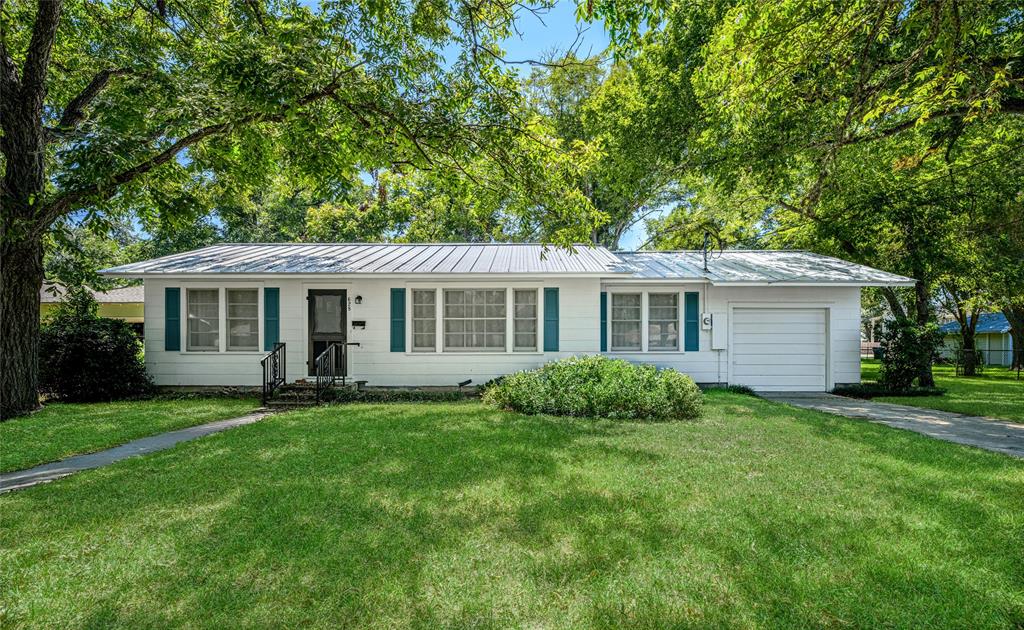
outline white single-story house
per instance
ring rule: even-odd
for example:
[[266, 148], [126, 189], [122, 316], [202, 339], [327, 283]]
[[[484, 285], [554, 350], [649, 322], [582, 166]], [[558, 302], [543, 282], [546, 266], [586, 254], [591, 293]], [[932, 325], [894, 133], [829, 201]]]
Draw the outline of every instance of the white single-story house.
[[864, 286], [911, 286], [914, 280], [826, 256], [800, 251], [726, 251], [705, 257], [701, 251], [653, 252], [614, 252], [601, 247], [577, 246], [573, 251], [534, 244], [224, 244], [104, 270], [104, 275], [145, 281], [145, 360], [153, 380], [161, 386], [258, 386], [262, 383], [261, 359], [278, 344], [284, 344], [288, 382], [314, 376], [316, 358], [332, 343], [348, 343], [347, 375], [373, 386], [448, 386], [471, 380], [475, 386], [495, 377], [573, 355], [600, 354], [677, 369], [705, 384], [743, 384], [759, 390], [822, 391], [860, 380], [860, 288]]
[[[1013, 346], [1009, 322], [1002, 312], [980, 314], [975, 330], [975, 346], [985, 365], [1008, 366], [1012, 364]], [[944, 342], [940, 352], [945, 358], [954, 359], [962, 346], [961, 328], [960, 323], [954, 320], [940, 326], [940, 330], [944, 335]]]

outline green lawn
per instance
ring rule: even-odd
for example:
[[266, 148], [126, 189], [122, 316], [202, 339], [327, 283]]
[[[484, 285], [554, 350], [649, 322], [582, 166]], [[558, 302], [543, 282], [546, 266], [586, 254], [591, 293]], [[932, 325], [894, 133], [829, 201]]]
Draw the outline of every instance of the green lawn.
[[[979, 415], [1019, 422], [1024, 422], [1024, 380], [1016, 380], [1016, 373], [1004, 368], [986, 367], [982, 375], [973, 377], [956, 376], [954, 366], [934, 366], [933, 371], [937, 386], [947, 390], [944, 396], [924, 397], [882, 397], [875, 400], [974, 415]], [[876, 360], [862, 360], [862, 377], [864, 381], [877, 381], [880, 362]]]
[[490, 410], [476, 403], [437, 405], [352, 405], [292, 412], [157, 453], [0, 497], [0, 626], [65, 627], [508, 627], [566, 628], [759, 627], [1012, 627], [1024, 624], [1024, 462], [886, 427], [788, 407], [737, 394], [711, 392], [704, 419], [656, 424], [528, 417]]
[[255, 399], [199, 398], [179, 400], [154, 400], [83, 404], [47, 404], [42, 410], [30, 415], [16, 418], [0, 423], [0, 472], [6, 472], [60, 459], [69, 455], [92, 452], [121, 444], [136, 438], [245, 414], [259, 406]]

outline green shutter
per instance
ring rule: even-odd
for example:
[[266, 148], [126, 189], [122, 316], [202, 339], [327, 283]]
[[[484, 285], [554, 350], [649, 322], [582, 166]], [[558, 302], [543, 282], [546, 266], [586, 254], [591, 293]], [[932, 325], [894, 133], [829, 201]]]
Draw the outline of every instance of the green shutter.
[[279, 288], [264, 288], [264, 351], [272, 351], [275, 345], [279, 340], [280, 315], [279, 306]]
[[390, 348], [391, 352], [405, 352], [406, 345], [405, 338], [405, 309], [406, 291], [404, 288], [391, 288], [391, 341]]
[[607, 308], [608, 297], [607, 292], [600, 292], [600, 352], [607, 352]]
[[699, 292], [685, 292], [685, 351], [699, 351], [699, 320], [700, 316], [699, 309]]
[[557, 352], [559, 349], [559, 288], [544, 288], [544, 346], [543, 350], [546, 352]]
[[180, 297], [180, 288], [174, 287], [167, 287], [165, 290], [165, 329], [164, 333], [165, 339], [165, 351], [179, 351], [181, 347], [180, 342], [180, 312], [181, 308]]

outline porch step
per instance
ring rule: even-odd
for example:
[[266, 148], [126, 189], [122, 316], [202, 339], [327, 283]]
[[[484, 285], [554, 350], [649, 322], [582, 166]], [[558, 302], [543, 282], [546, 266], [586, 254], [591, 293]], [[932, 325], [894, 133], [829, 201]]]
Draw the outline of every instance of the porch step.
[[[316, 397], [316, 383], [298, 382], [283, 385], [277, 390], [272, 398], [267, 401], [267, 406], [273, 408], [293, 408], [314, 406], [317, 404]], [[330, 389], [352, 389], [357, 387], [356, 383], [350, 382], [343, 385], [337, 384]]]

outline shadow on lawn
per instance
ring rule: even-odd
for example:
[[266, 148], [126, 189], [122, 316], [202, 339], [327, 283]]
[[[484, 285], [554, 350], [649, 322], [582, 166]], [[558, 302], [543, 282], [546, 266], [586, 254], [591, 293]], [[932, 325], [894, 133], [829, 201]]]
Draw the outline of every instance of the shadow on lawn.
[[[206, 610], [200, 617], [218, 624], [265, 618], [262, 607], [273, 606], [293, 622], [309, 621], [307, 607], [328, 604], [334, 617], [370, 615], [386, 593], [430, 619], [432, 602], [416, 602], [423, 590], [421, 575], [425, 562], [496, 530], [513, 544], [540, 549], [562, 536], [574, 537], [610, 527], [626, 505], [621, 495], [594, 492], [559, 472], [560, 459], [618, 460], [624, 465], [645, 466], [657, 458], [649, 452], [582, 440], [629, 433], [629, 425], [584, 421], [516, 418], [477, 407], [457, 408], [458, 416], [440, 417], [424, 406], [389, 406], [376, 408], [350, 407], [280, 416], [229, 435], [187, 445], [187, 457], [177, 449], [75, 479], [75, 492], [97, 497], [96, 503], [71, 502], [61, 509], [61, 518], [88, 531], [123, 531], [129, 522], [144, 523], [138, 536], [148, 542], [155, 536], [174, 547], [145, 571], [90, 604], [87, 625], [178, 625]], [[561, 581], [583, 571], [606, 571], [641, 545], [655, 545], [660, 536], [649, 531], [631, 537], [627, 526], [619, 536], [628, 542], [617, 549], [606, 546], [576, 567], [567, 565], [549, 574]], [[124, 606], [141, 595], [148, 605]], [[124, 496], [134, 497], [127, 512]], [[31, 495], [46, 504], [48, 497]]]
[[[470, 405], [351, 406], [287, 414], [226, 433], [18, 495], [9, 537], [44, 541], [34, 550], [21, 550], [20, 581], [47, 579], [59, 585], [63, 606], [52, 610], [55, 619], [85, 626], [249, 625], [512, 626], [580, 623], [600, 626], [790, 622], [799, 626], [848, 622], [862, 599], [884, 607], [892, 576], [871, 574], [887, 556], [886, 539], [856, 537], [876, 524], [870, 508], [845, 495], [847, 486], [828, 482], [820, 490], [852, 503], [843, 518], [801, 508], [801, 492], [787, 493], [788, 468], [806, 485], [817, 462], [785, 460], [784, 453], [800, 441], [821, 443], [819, 458], [848, 456], [850, 443], [872, 455], [861, 465], [890, 478], [888, 489], [914, 515], [942, 509], [941, 521], [955, 530], [998, 531], [993, 506], [956, 506], [941, 485], [917, 487], [900, 480], [902, 467], [924, 467], [945, 481], [957, 474], [962, 462], [943, 460], [949, 448], [894, 447], [891, 429], [864, 430], [846, 420], [810, 416], [757, 400], [735, 397], [735, 409], [750, 409], [754, 417], [662, 426], [520, 417]], [[987, 602], [965, 578], [931, 566], [913, 574], [920, 593], [945, 591], [957, 600]], [[989, 494], [988, 459], [971, 456], [966, 475]], [[772, 419], [796, 421], [810, 430], [771, 440]], [[990, 541], [959, 540], [960, 551], [977, 556], [1007, 538], [993, 535]], [[847, 566], [844, 554], [870, 550], [869, 570]], [[575, 610], [584, 617], [566, 618], [564, 609], [574, 598], [594, 598]], [[747, 442], [723, 446], [737, 433], [760, 451], [749, 457]], [[929, 613], [936, 612], [910, 593], [905, 600]], [[33, 574], [31, 557], [41, 564], [60, 564]], [[800, 597], [815, 597], [814, 605], [801, 608]], [[7, 612], [16, 622], [22, 603]]]

